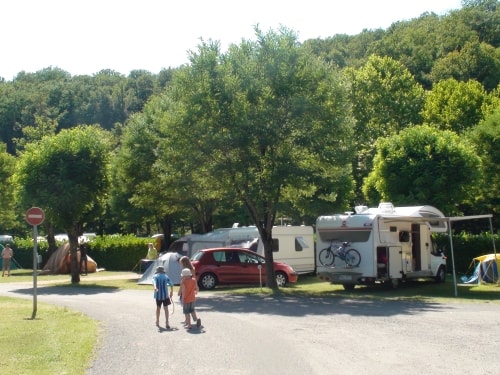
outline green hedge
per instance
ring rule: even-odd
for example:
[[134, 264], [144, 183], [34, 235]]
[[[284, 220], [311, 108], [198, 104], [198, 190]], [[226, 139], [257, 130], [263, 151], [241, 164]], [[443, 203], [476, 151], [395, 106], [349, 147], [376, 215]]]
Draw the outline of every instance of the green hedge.
[[[112, 271], [131, 271], [140, 260], [146, 256], [147, 252], [147, 244], [151, 242], [151, 238], [142, 238], [131, 235], [124, 236], [97, 236], [97, 238], [88, 244], [88, 255], [97, 262], [97, 267]], [[29, 269], [33, 269], [33, 241], [30, 239], [15, 239], [13, 246], [15, 260], [24, 268]], [[38, 242], [37, 245], [38, 254], [42, 255], [42, 269], [48, 258], [48, 242]]]
[[[478, 235], [474, 235], [466, 233], [462, 233], [453, 235], [453, 249], [455, 268], [457, 273], [466, 273], [473, 258], [481, 255], [493, 253], [493, 241], [491, 233], [486, 233]], [[452, 262], [451, 249], [449, 237], [447, 234], [441, 234], [435, 237], [438, 248], [443, 249], [448, 258], [447, 261], [447, 268], [450, 273], [452, 270]], [[493, 236], [497, 253], [500, 253], [499, 244], [500, 246], [499, 240], [500, 236], [497, 234]]]

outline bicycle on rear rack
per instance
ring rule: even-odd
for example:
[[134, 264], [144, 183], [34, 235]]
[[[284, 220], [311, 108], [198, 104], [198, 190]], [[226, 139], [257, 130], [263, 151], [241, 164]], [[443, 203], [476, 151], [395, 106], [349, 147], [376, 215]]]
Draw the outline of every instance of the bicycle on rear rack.
[[330, 246], [320, 251], [319, 256], [319, 262], [324, 266], [330, 266], [334, 265], [336, 257], [344, 261], [348, 267], [356, 267], [360, 264], [361, 260], [361, 255], [357, 250], [352, 248], [347, 250], [347, 247], [352, 244], [349, 242], [332, 242]]

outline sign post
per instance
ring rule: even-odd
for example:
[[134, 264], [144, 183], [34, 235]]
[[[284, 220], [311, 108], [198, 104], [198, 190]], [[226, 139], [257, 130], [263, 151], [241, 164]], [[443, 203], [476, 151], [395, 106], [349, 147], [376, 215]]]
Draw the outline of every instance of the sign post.
[[34, 243], [33, 254], [33, 308], [32, 319], [35, 319], [37, 310], [37, 280], [38, 264], [37, 241], [38, 235], [37, 226], [43, 223], [45, 216], [44, 212], [41, 208], [37, 207], [33, 207], [27, 210], [25, 218], [28, 223], [33, 226], [33, 239]]

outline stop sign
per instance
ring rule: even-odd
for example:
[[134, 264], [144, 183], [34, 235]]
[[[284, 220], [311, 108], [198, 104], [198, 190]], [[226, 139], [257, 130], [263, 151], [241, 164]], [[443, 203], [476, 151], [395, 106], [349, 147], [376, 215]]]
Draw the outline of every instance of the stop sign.
[[33, 207], [29, 209], [28, 209], [26, 213], [26, 221], [31, 225], [36, 226], [34, 225], [39, 225], [43, 223], [45, 217], [44, 212], [41, 208], [37, 207]]

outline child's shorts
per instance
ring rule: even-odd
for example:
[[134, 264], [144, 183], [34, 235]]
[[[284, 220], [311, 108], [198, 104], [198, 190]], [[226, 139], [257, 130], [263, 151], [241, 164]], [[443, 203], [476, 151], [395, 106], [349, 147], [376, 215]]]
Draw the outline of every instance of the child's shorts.
[[171, 303], [170, 299], [165, 299], [167, 300], [156, 300], [156, 303], [158, 307], [161, 307], [162, 305], [166, 307], [167, 306], [171, 304]]
[[184, 303], [183, 306], [183, 313], [185, 314], [189, 314], [195, 311], [195, 306], [194, 302], [190, 302], [192, 303]]

